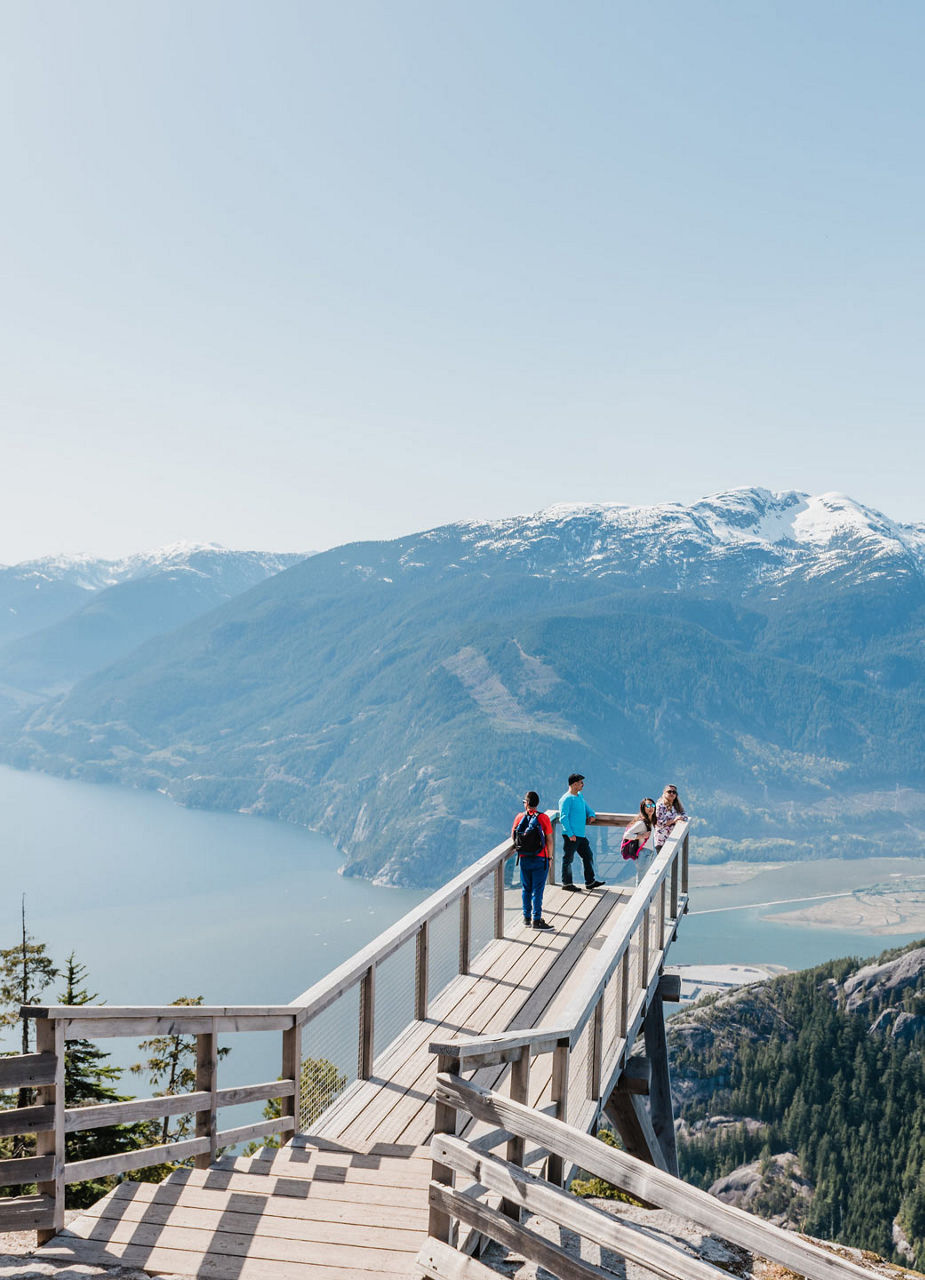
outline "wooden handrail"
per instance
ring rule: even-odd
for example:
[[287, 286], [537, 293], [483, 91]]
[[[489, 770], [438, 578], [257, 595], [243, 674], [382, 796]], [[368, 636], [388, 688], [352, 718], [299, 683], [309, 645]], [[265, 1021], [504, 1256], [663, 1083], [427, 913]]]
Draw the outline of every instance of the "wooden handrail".
[[507, 840], [495, 847], [433, 894], [334, 970], [291, 1002], [291, 1006], [298, 1009], [298, 1019], [301, 1024], [320, 1013], [348, 989], [360, 981], [370, 967], [380, 964], [426, 925], [457, 902], [465, 891], [490, 874], [514, 852], [512, 841]]
[[[812, 1280], [869, 1280], [870, 1272], [742, 1209], [722, 1202], [677, 1178], [537, 1110], [449, 1073], [442, 1073], [437, 1076], [436, 1093], [438, 1104], [467, 1114], [534, 1143], [649, 1204], [691, 1220], [719, 1236]], [[501, 1166], [505, 1163], [440, 1132], [433, 1138], [433, 1159], [443, 1167], [456, 1167], [471, 1175], [474, 1164]], [[517, 1171], [519, 1179], [529, 1176]], [[540, 1186], [543, 1180], [531, 1179]]]
[[84, 1020], [131, 1019], [147, 1018], [156, 1019], [179, 1017], [192, 1020], [210, 1020], [214, 1018], [274, 1018], [293, 1015], [292, 1005], [258, 1005], [216, 1006], [171, 1004], [167, 1005], [141, 1006], [83, 1005], [74, 1006], [64, 1005], [43, 1006], [31, 1005], [21, 1006], [20, 1013], [23, 1018], [76, 1021]]

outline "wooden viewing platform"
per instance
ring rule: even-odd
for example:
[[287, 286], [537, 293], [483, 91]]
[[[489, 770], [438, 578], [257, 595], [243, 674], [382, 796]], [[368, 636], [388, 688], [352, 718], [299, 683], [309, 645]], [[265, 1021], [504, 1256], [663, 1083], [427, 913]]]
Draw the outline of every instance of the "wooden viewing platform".
[[[37, 1053], [0, 1059], [0, 1088], [36, 1087], [36, 1106], [0, 1114], [4, 1133], [36, 1132], [36, 1156], [0, 1164], [0, 1186], [36, 1182], [39, 1195], [0, 1199], [0, 1229], [37, 1228], [40, 1258], [136, 1267], [156, 1274], [234, 1280], [369, 1280], [380, 1276], [493, 1277], [475, 1256], [483, 1239], [499, 1240], [567, 1280], [613, 1274], [569, 1256], [521, 1224], [522, 1209], [537, 1213], [665, 1276], [715, 1278], [724, 1275], [576, 1200], [563, 1189], [578, 1166], [625, 1187], [648, 1204], [667, 1206], [814, 1280], [867, 1274], [798, 1238], [711, 1199], [678, 1181], [662, 1001], [678, 999], [679, 983], [663, 966], [687, 904], [688, 828], [681, 824], [639, 884], [571, 894], [551, 883], [543, 909], [555, 932], [534, 931], [522, 924], [518, 891], [503, 889], [504, 864], [513, 847], [502, 843], [288, 1006], [26, 1007], [37, 1026]], [[63, 1085], [65, 1043], [69, 1038], [190, 1034], [197, 1038], [196, 1090], [190, 1094], [68, 1110]], [[195, 1112], [195, 1136], [169, 1144], [75, 1163], [65, 1160], [65, 1135], [82, 1129]], [[253, 1029], [282, 1033], [282, 1078], [244, 1087], [218, 1088], [217, 1036]], [[124, 1181], [65, 1229], [65, 1184], [180, 1160], [193, 1161], [158, 1184]], [[222, 1130], [217, 1121], [222, 1108], [280, 1098], [280, 1118]], [[221, 1156], [219, 1149], [279, 1133], [285, 1145], [248, 1157]], [[626, 1154], [588, 1137], [604, 1118], [619, 1132]], [[629, 815], [602, 814], [603, 825], [623, 825]], [[646, 1052], [629, 1056], [638, 1037]]]

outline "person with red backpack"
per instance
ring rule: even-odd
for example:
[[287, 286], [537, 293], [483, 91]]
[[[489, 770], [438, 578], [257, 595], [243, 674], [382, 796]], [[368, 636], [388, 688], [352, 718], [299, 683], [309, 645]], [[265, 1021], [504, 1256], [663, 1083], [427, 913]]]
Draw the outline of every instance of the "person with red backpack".
[[553, 848], [552, 824], [548, 816], [538, 810], [539, 796], [535, 791], [528, 791], [523, 800], [524, 812], [515, 816], [511, 835], [520, 868], [524, 924], [535, 929], [548, 930], [552, 928], [542, 917], [543, 895]]

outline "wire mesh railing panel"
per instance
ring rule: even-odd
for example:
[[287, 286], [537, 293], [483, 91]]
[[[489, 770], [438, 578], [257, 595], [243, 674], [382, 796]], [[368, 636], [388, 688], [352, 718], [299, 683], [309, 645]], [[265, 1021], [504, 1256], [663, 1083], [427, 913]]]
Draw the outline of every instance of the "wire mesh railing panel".
[[442, 912], [431, 920], [429, 928], [428, 967], [428, 1000], [432, 1000], [442, 990], [457, 976], [459, 963], [459, 921], [460, 915], [458, 901], [454, 901]]
[[629, 874], [625, 869], [627, 865], [620, 852], [624, 827], [590, 826], [587, 833], [592, 847], [594, 868], [597, 878], [612, 883], [626, 878]]
[[416, 939], [413, 935], [395, 951], [378, 965], [376, 970], [375, 991], [374, 1056], [378, 1056], [401, 1032], [414, 1018], [415, 965], [417, 948]]
[[360, 988], [356, 984], [303, 1026], [300, 1104], [300, 1131], [307, 1131], [346, 1088], [358, 1078], [358, 1031], [360, 1020]]
[[470, 954], [473, 958], [494, 939], [494, 874], [491, 873], [475, 883], [471, 890], [471, 937]]

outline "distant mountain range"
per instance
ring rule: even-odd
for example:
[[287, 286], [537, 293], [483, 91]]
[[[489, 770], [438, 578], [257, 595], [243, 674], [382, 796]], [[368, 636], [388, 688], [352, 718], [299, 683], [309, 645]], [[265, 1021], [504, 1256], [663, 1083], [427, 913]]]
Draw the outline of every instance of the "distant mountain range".
[[39, 695], [62, 692], [82, 677], [126, 655], [146, 640], [174, 629], [304, 558], [300, 555], [228, 550], [218, 546], [180, 544], [114, 561], [81, 556], [45, 558], [0, 568], [0, 697], [33, 704]]
[[132, 579], [101, 591], [126, 605], [101, 663], [82, 610], [42, 619], [43, 631], [0, 652], [0, 680], [27, 698], [1, 729], [3, 757], [18, 766], [163, 790], [186, 804], [266, 814], [322, 830], [345, 852], [348, 871], [390, 883], [433, 884], [501, 838], [527, 785], [554, 806], [572, 768], [587, 774], [587, 796], [597, 808], [631, 808], [671, 777], [694, 814], [700, 856], [770, 859], [925, 850], [921, 763], [925, 741], [925, 525], [901, 525], [847, 498], [744, 489], [685, 506], [564, 506], [495, 522], [455, 524], [387, 542], [351, 544], [305, 559], [208, 608], [145, 635], [129, 652]]

